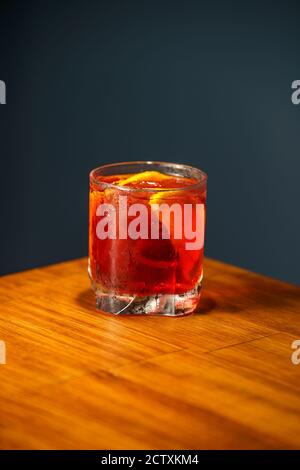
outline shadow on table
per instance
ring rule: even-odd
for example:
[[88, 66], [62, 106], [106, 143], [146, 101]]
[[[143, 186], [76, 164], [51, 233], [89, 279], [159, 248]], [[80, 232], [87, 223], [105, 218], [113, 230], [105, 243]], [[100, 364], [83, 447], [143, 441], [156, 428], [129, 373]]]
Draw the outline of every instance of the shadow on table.
[[96, 307], [95, 306], [95, 297], [94, 293], [91, 289], [87, 289], [79, 293], [76, 300], [79, 306], [89, 311], [94, 312]]
[[214, 306], [209, 310], [221, 311], [228, 313], [241, 313], [245, 311], [253, 309], [256, 311], [271, 309], [277, 312], [286, 307], [290, 307], [292, 303], [300, 300], [300, 291], [299, 287], [269, 278], [246, 272], [242, 273], [240, 273], [205, 279], [203, 289], [203, 296], [200, 300], [199, 307], [196, 312], [201, 314], [201, 304], [204, 302]]

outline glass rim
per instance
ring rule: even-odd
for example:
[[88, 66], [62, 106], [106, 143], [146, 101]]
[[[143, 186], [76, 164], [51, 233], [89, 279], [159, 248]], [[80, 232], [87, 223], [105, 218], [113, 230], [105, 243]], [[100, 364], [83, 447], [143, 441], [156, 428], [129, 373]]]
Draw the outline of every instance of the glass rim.
[[[117, 189], [121, 191], [128, 192], [158, 192], [165, 191], [163, 192], [174, 191], [189, 191], [194, 190], [199, 188], [206, 183], [207, 179], [207, 174], [198, 168], [193, 166], [184, 164], [169, 162], [145, 160], [146, 161], [135, 161], [121, 162], [105, 164], [95, 168], [90, 171], [89, 176], [90, 182], [102, 188], [112, 188]], [[187, 169], [195, 174], [191, 176], [197, 178], [197, 183], [186, 186], [174, 188], [135, 188], [128, 186], [120, 186], [116, 184], [103, 181], [96, 180], [96, 173], [102, 170], [113, 168], [119, 166], [129, 166], [131, 165], [161, 165], [162, 167], [171, 166], [176, 169], [181, 170]]]

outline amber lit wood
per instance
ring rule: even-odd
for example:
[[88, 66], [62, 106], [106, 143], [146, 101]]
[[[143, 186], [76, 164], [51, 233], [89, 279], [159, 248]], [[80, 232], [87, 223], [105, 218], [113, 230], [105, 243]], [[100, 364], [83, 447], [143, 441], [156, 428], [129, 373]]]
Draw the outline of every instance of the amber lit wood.
[[82, 259], [3, 277], [0, 284], [1, 313], [0, 320], [0, 339], [6, 342], [7, 364], [0, 366], [0, 448], [107, 448], [111, 449], [142, 448], [166, 449], [189, 448], [300, 448], [300, 367], [291, 363], [291, 343], [300, 337], [300, 288], [289, 285], [211, 260], [206, 260], [203, 296], [198, 313], [184, 318], [132, 317], [116, 317], [96, 312], [86, 270], [86, 260]]

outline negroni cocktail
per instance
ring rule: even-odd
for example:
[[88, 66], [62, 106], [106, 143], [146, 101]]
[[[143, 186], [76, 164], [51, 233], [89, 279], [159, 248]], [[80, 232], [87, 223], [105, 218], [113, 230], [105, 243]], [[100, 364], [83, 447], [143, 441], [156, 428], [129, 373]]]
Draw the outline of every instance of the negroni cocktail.
[[141, 313], [175, 315], [181, 315], [193, 312], [199, 300], [203, 268], [206, 189], [206, 175], [199, 170], [186, 166], [167, 163], [143, 162], [135, 162], [103, 166], [92, 171], [90, 177], [89, 267], [89, 272], [96, 295], [98, 309], [115, 313]]

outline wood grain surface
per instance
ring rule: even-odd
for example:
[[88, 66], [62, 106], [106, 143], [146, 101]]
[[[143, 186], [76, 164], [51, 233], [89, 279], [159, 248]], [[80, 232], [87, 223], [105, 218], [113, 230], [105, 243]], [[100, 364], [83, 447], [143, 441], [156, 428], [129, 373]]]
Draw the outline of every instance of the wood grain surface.
[[300, 448], [300, 365], [293, 365], [291, 343], [300, 337], [300, 288], [257, 275], [216, 261], [206, 260], [203, 296], [197, 313], [188, 317], [175, 318], [112, 316], [97, 311], [87, 275], [87, 259], [81, 259], [2, 277], [0, 285], [1, 312], [0, 321], [0, 339], [6, 343], [6, 365], [0, 365], [0, 449], [77, 449], [82, 448], [119, 449], [284, 448]]

